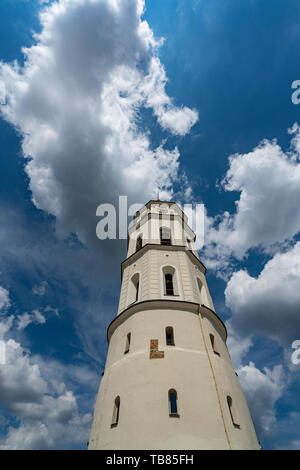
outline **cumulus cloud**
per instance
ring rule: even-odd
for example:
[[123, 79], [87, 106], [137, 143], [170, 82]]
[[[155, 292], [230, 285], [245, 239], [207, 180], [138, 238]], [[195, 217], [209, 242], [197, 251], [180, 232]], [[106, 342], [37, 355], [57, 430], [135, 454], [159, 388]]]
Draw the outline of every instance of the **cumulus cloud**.
[[247, 355], [253, 343], [252, 340], [251, 335], [247, 336], [241, 336], [236, 332], [232, 326], [230, 319], [229, 321], [226, 321], [226, 326], [228, 335], [227, 342], [227, 346], [230, 353], [231, 358], [235, 368], [238, 368], [242, 363], [243, 358]]
[[231, 323], [236, 331], [247, 336], [249, 330], [254, 334], [266, 335], [283, 345], [290, 346], [300, 328], [300, 319], [299, 315], [300, 305], [300, 242], [296, 242], [295, 246], [286, 252], [276, 254], [271, 260], [267, 262], [260, 274], [257, 278], [250, 276], [246, 270], [241, 270], [234, 273], [228, 283], [225, 292], [226, 304], [232, 312]]
[[26, 312], [22, 314], [17, 316], [18, 322], [18, 327], [17, 325], [18, 330], [22, 330], [26, 328], [30, 323], [41, 324], [45, 324], [46, 320], [45, 316], [37, 309], [36, 309], [30, 314]]
[[47, 305], [44, 310], [46, 312], [48, 312], [55, 315], [57, 317], [59, 317], [60, 316], [59, 311], [57, 308], [54, 308], [48, 305]]
[[38, 365], [34, 364], [32, 365], [29, 358], [21, 345], [12, 339], [6, 340], [6, 363], [1, 371], [0, 394], [1, 405], [2, 403], [11, 410], [23, 403], [39, 403], [41, 395], [47, 392], [47, 382], [42, 377]]
[[172, 195], [172, 184], [178, 177], [179, 153], [177, 148], [169, 149], [164, 148], [164, 139], [156, 148], [152, 148], [148, 131], [142, 124], [143, 109], [150, 108], [162, 129], [172, 135], [185, 135], [199, 118], [197, 112], [186, 107], [177, 107], [166, 93], [165, 88], [167, 77], [157, 54], [160, 41], [156, 41], [149, 26], [142, 18], [144, 4], [142, 0], [60, 0], [43, 8], [41, 15], [41, 33], [35, 35], [35, 44], [24, 50], [25, 65], [1, 63], [0, 74], [2, 113], [5, 119], [17, 128], [22, 137], [22, 148], [24, 156], [29, 158], [25, 169], [30, 181], [33, 203], [39, 208], [57, 217], [57, 231], [63, 235], [74, 231], [85, 241], [95, 241], [96, 209], [101, 202], [116, 202], [118, 195], [127, 194], [131, 202], [142, 202], [154, 196], [159, 187], [166, 195]]
[[21, 330], [25, 329], [29, 324], [33, 322], [31, 315], [26, 312], [21, 315], [18, 316], [18, 329]]
[[284, 373], [282, 365], [276, 365], [273, 369], [265, 368], [262, 371], [255, 367], [254, 363], [250, 361], [249, 365], [241, 366], [238, 370], [239, 379], [246, 396], [248, 404], [252, 412], [252, 416], [255, 423], [256, 429], [259, 436], [262, 437], [269, 433], [272, 427], [276, 422], [276, 409], [275, 404], [283, 394], [287, 387], [287, 380]]
[[208, 227], [206, 237], [207, 246], [205, 254], [207, 265], [216, 269], [227, 266], [231, 257], [241, 260], [251, 248], [259, 247], [268, 252], [292, 239], [300, 230], [300, 213], [299, 209], [300, 191], [300, 165], [299, 161], [300, 137], [300, 127], [296, 124], [288, 131], [292, 136], [290, 150], [285, 153], [275, 140], [271, 141], [265, 140], [252, 151], [246, 154], [237, 154], [229, 157], [229, 168], [222, 182], [222, 187], [227, 191], [236, 191], [240, 193], [240, 197], [236, 202], [236, 213], [231, 215], [228, 211], [214, 219], [207, 217]]
[[[15, 209], [0, 205], [0, 226], [4, 228], [0, 232], [0, 262], [2, 272], [6, 274], [6, 283], [11, 286], [12, 291], [21, 294], [19, 301], [20, 315], [25, 311], [30, 313], [37, 308], [48, 319], [68, 316], [74, 327], [79, 338], [82, 350], [102, 367], [106, 356], [106, 328], [102, 325], [107, 325], [116, 315], [115, 309], [118, 301], [120, 260], [127, 250], [125, 241], [122, 253], [119, 241], [112, 241], [112, 251], [107, 250], [108, 260], [104, 270], [98, 256], [93, 256], [90, 251], [80, 245], [72, 237], [67, 240], [59, 240], [55, 235], [52, 224], [37, 223], [30, 218], [26, 218], [19, 208]], [[32, 285], [40, 285], [39, 279], [47, 280], [48, 285], [44, 298], [32, 294]], [[20, 278], [33, 280], [27, 287], [18, 282]], [[18, 278], [10, 267], [17, 267]], [[16, 318], [13, 323], [16, 327]]]
[[39, 284], [35, 284], [32, 289], [33, 294], [41, 296], [45, 295], [47, 289], [48, 283], [45, 281], [43, 281]]
[[[33, 357], [20, 344], [11, 337], [5, 340], [5, 363], [1, 367], [0, 394], [0, 404], [8, 416], [13, 416], [16, 422], [13, 426], [9, 426], [6, 435], [2, 435], [0, 439], [0, 449], [33, 449], [70, 448], [75, 445], [83, 446], [87, 441], [91, 422], [91, 414], [79, 410], [77, 399], [74, 394], [62, 380], [68, 376], [64, 372], [66, 366], [52, 361], [51, 365], [37, 357]], [[82, 373], [78, 366], [78, 370], [73, 379], [77, 381], [87, 377], [91, 378], [91, 374], [86, 372], [84, 367]], [[12, 324], [7, 322], [2, 329], [7, 335]], [[57, 369], [58, 375], [54, 374]]]
[[14, 316], [13, 315], [9, 315], [11, 316], [1, 319], [0, 326], [0, 338], [1, 340], [5, 337], [6, 333], [10, 330], [13, 324], [14, 320]]
[[0, 286], [0, 313], [6, 310], [10, 305], [9, 292], [4, 288]]

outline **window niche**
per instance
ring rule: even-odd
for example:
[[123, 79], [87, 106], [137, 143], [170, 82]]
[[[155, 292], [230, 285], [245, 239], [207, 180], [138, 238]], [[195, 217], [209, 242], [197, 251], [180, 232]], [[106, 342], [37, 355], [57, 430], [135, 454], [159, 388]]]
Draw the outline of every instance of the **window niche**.
[[200, 304], [203, 304], [208, 306], [208, 299], [205, 287], [200, 278], [197, 278], [198, 294], [199, 294]]
[[234, 427], [240, 429], [240, 425], [239, 425], [235, 408], [233, 404], [233, 401], [231, 397], [229, 396], [227, 396], [227, 402], [231, 418], [232, 423]]
[[167, 273], [166, 275], [165, 273], [165, 285], [166, 295], [174, 296], [174, 291], [173, 278], [172, 274]]
[[174, 332], [173, 327], [169, 326], [167, 327], [166, 328], [166, 345], [169, 346], [175, 346], [174, 336]]
[[213, 334], [210, 334], [209, 336], [210, 338], [212, 349], [215, 354], [219, 356], [220, 356], [220, 354], [216, 346], [216, 343], [215, 338]]
[[175, 268], [174, 268], [170, 266], [165, 266], [163, 269], [163, 280], [164, 286], [163, 284], [164, 291], [164, 295], [167, 296], [179, 296], [177, 277]]
[[111, 428], [115, 427], [118, 425], [119, 421], [120, 403], [120, 398], [118, 395], [115, 399], [113, 408], [113, 412], [112, 419]]
[[126, 344], [124, 354], [127, 354], [129, 352], [130, 348], [131, 337], [131, 333], [128, 333], [126, 339]]
[[137, 239], [136, 242], [136, 251], [140, 250], [142, 248], [143, 244], [143, 238], [142, 234], [140, 234]]
[[177, 394], [176, 390], [172, 389], [170, 389], [168, 393], [169, 411], [169, 416], [179, 418], [177, 400]]
[[129, 283], [128, 298], [128, 305], [132, 305], [134, 303], [139, 301], [140, 291], [140, 275], [139, 273], [135, 273], [131, 278]]

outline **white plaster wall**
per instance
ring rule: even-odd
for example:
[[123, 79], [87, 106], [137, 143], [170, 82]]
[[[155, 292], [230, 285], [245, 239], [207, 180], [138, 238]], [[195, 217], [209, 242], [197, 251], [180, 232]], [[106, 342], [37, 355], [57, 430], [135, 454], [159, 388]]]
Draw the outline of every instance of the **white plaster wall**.
[[[138, 311], [117, 327], [111, 338], [105, 371], [100, 388], [96, 406], [89, 447], [91, 449], [228, 449], [229, 445], [210, 362], [210, 357], [216, 374], [231, 448], [242, 449], [259, 448], [250, 415], [236, 376], [224, 341], [215, 324], [204, 316], [203, 322], [207, 346], [203, 338], [198, 315], [187, 310], [165, 309], [154, 309]], [[178, 396], [178, 412], [181, 418], [170, 418], [168, 408], [168, 390], [172, 388], [176, 389]], [[232, 424], [226, 400], [227, 395], [231, 396], [237, 408], [241, 429], [235, 429]], [[121, 400], [119, 424], [114, 428], [110, 428], [114, 399], [119, 395]], [[165, 357], [161, 359], [149, 359], [150, 339], [159, 339], [159, 351], [164, 351]], [[220, 340], [220, 357], [207, 350], [210, 331]], [[174, 328], [175, 346], [166, 346], [165, 329], [168, 325]], [[131, 333], [130, 353], [124, 354], [127, 335]]]

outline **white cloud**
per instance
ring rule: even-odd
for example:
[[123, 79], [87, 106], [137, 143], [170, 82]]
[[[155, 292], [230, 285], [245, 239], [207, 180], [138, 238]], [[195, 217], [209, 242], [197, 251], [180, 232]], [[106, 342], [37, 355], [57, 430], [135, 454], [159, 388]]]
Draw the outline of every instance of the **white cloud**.
[[161, 126], [175, 134], [180, 135], [184, 135], [189, 132], [190, 128], [194, 125], [198, 118], [198, 114], [197, 112], [186, 107], [178, 108], [172, 104], [172, 100], [166, 95], [165, 88], [167, 78], [163, 67], [158, 58], [152, 58], [150, 66], [150, 72], [141, 85], [142, 92], [145, 98], [145, 106], [153, 109], [154, 114], [156, 115]]
[[54, 308], [48, 305], [49, 306], [46, 306], [44, 311], [47, 312], [53, 313], [54, 315], [58, 317], [60, 316], [59, 311], [57, 308]]
[[38, 324], [44, 324], [46, 322], [46, 318], [45, 317], [38, 309], [34, 309], [32, 312], [33, 318], [34, 319], [33, 321]]
[[13, 324], [14, 320], [14, 316], [13, 315], [9, 315], [11, 316], [5, 318], [1, 318], [0, 327], [0, 339], [2, 340], [6, 334], [11, 328]]
[[241, 364], [243, 359], [249, 351], [253, 343], [252, 342], [251, 335], [242, 337], [238, 335], [236, 331], [232, 327], [230, 320], [226, 322], [226, 326], [228, 335], [227, 341], [226, 343], [233, 363], [235, 368], [238, 368]]
[[[218, 268], [226, 266], [232, 256], [240, 260], [244, 257], [250, 248], [260, 247], [269, 252], [275, 247], [293, 238], [300, 230], [300, 213], [299, 209], [300, 191], [300, 165], [299, 161], [300, 135], [300, 127], [296, 124], [289, 131], [292, 136], [290, 151], [284, 153], [276, 141], [265, 140], [251, 152], [242, 155], [238, 154], [229, 157], [229, 168], [222, 183], [223, 188], [227, 191], [235, 191], [240, 192], [240, 196], [236, 203], [236, 213], [232, 215], [228, 212], [214, 219], [207, 219], [209, 225], [206, 236], [206, 262], [209, 267]], [[218, 257], [215, 256], [217, 250]]]
[[28, 450], [32, 449], [36, 450], [45, 449], [51, 448], [51, 445], [53, 445], [53, 441], [49, 435], [48, 430], [45, 424], [41, 423], [35, 424], [28, 423], [27, 425], [22, 425], [17, 428], [10, 426], [8, 430], [8, 434], [6, 439], [4, 443], [0, 444], [0, 450]]
[[18, 330], [22, 330], [26, 328], [30, 323], [41, 324], [45, 324], [46, 320], [45, 316], [37, 309], [36, 309], [34, 310], [33, 310], [31, 314], [30, 314], [26, 312], [22, 314], [17, 316], [18, 323], [18, 327], [17, 325]]
[[32, 289], [33, 294], [41, 296], [44, 296], [46, 292], [48, 284], [46, 281], [43, 281], [39, 284], [35, 284]]
[[31, 322], [32, 324], [32, 316], [26, 312], [21, 315], [18, 316], [18, 324], [17, 328], [20, 330], [22, 330], [26, 328]]
[[226, 304], [232, 312], [231, 324], [237, 332], [247, 335], [250, 330], [252, 334], [264, 335], [276, 340], [283, 345], [290, 346], [300, 330], [300, 319], [299, 315], [300, 305], [300, 241], [295, 246], [285, 253], [278, 253], [266, 264], [257, 278], [251, 276], [244, 269], [234, 273], [228, 283], [225, 292]]
[[0, 312], [3, 311], [5, 311], [10, 305], [9, 292], [4, 288], [0, 286]]
[[[32, 306], [41, 308], [41, 312], [47, 319], [69, 315], [81, 342], [82, 350], [103, 366], [106, 355], [106, 334], [102, 324], [107, 325], [115, 315], [115, 306], [118, 300], [118, 290], [114, 286], [119, 272], [120, 262], [126, 250], [126, 241], [111, 241], [111, 248], [106, 247], [107, 263], [104, 270], [102, 261], [89, 250], [79, 247], [77, 242], [72, 239], [64, 240], [57, 239], [51, 225], [51, 231], [48, 224], [34, 224], [31, 219], [26, 219], [19, 209], [14, 210], [0, 206], [0, 226], [4, 228], [0, 233], [0, 258], [1, 268], [7, 275], [7, 282], [16, 293], [19, 288], [11, 266], [16, 266], [20, 274], [28, 279], [34, 279], [29, 290], [23, 292], [23, 298], [21, 308], [30, 313]], [[47, 293], [47, 307], [44, 300], [40, 306], [39, 298], [31, 295], [32, 285], [38, 284], [37, 279], [47, 279], [49, 287]], [[82, 295], [82, 286], [87, 295]], [[102, 259], [105, 253], [101, 252]], [[101, 304], [103, 309], [98, 310]]]
[[42, 377], [38, 365], [32, 364], [26, 352], [19, 343], [12, 339], [8, 339], [6, 342], [6, 363], [1, 371], [0, 394], [0, 402], [9, 409], [13, 410], [17, 406], [22, 403], [38, 403], [42, 395], [48, 391], [47, 383]]
[[[83, 445], [87, 442], [91, 421], [91, 414], [79, 411], [77, 400], [72, 391], [68, 390], [67, 385], [61, 380], [67, 377], [65, 371], [69, 368], [57, 362], [48, 363], [37, 357], [33, 357], [13, 338], [5, 340], [6, 356], [6, 362], [1, 367], [0, 396], [0, 403], [7, 414], [13, 416], [18, 425], [10, 426], [6, 435], [0, 437], [0, 449], [33, 449], [66, 448]], [[78, 365], [77, 372], [73, 377], [73, 381], [78, 381], [87, 377], [91, 379], [91, 375], [83, 367], [83, 371]], [[6, 323], [6, 335], [9, 327]], [[70, 367], [74, 372], [74, 365]]]
[[24, 67], [2, 63], [0, 73], [2, 112], [4, 117], [18, 129], [22, 136], [23, 154], [31, 159], [26, 165], [33, 200], [36, 206], [56, 216], [58, 233], [77, 232], [83, 240], [95, 243], [96, 209], [101, 202], [116, 202], [118, 194], [128, 194], [130, 202], [142, 202], [154, 196], [158, 188], [171, 196], [173, 183], [178, 177], [178, 165], [179, 153], [177, 149], [164, 149], [163, 142], [156, 148], [151, 148], [150, 138], [140, 119], [143, 108], [151, 108], [162, 128], [172, 134], [185, 135], [198, 118], [197, 112], [186, 107], [176, 107], [165, 91], [166, 75], [156, 53], [160, 43], [156, 41], [147, 23], [141, 19], [144, 6], [143, 0], [75, 0], [61, 0], [43, 8], [41, 16], [42, 30], [36, 37], [36, 44], [24, 50], [25, 56]]
[[276, 422], [276, 411], [275, 404], [285, 391], [287, 387], [287, 381], [281, 365], [274, 366], [272, 370], [265, 368], [262, 371], [256, 368], [254, 363], [250, 362], [248, 366], [241, 366], [238, 370], [239, 379], [246, 396], [249, 407], [252, 411], [252, 415], [258, 435], [261, 437], [269, 433]]

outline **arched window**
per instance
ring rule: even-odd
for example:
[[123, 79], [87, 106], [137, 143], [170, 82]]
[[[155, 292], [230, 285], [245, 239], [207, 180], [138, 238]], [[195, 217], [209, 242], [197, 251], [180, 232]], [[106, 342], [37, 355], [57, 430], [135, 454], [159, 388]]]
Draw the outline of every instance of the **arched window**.
[[173, 278], [172, 274], [165, 274], [165, 278], [166, 294], [167, 295], [173, 296], [174, 294]]
[[240, 428], [240, 426], [237, 419], [235, 408], [234, 409], [232, 398], [229, 396], [227, 396], [227, 402], [231, 418], [232, 422], [232, 423], [236, 428]]
[[171, 266], [166, 266], [164, 267], [163, 268], [163, 275], [164, 291], [164, 295], [169, 296], [177, 296], [179, 295], [177, 279], [175, 268]]
[[197, 283], [199, 294], [200, 299], [200, 303], [202, 303], [202, 291], [203, 285], [200, 279], [198, 277], [197, 279]]
[[214, 335], [212, 334], [208, 335], [210, 336], [210, 338], [212, 349], [215, 354], [220, 356], [220, 354], [217, 349]]
[[176, 390], [172, 389], [170, 389], [168, 393], [169, 409], [169, 416], [172, 417], [179, 417], [177, 403], [177, 394]]
[[128, 333], [127, 336], [126, 341], [126, 345], [125, 349], [124, 354], [128, 353], [130, 348], [131, 334], [132, 333]]
[[197, 282], [198, 288], [199, 293], [200, 303], [205, 305], [209, 305], [208, 302], [207, 294], [205, 288], [204, 284], [202, 282], [199, 278], [197, 278]]
[[137, 239], [136, 244], [136, 251], [140, 250], [142, 248], [143, 244], [143, 239], [142, 234], [140, 234]]
[[114, 403], [113, 412], [111, 427], [115, 427], [117, 426], [119, 421], [120, 403], [120, 398], [118, 395], [115, 399]]
[[170, 228], [166, 227], [161, 227], [160, 230], [160, 243], [163, 245], [171, 245], [171, 232]]
[[168, 326], [167, 328], [166, 326], [166, 344], [170, 346], [174, 346], [175, 345], [174, 338], [174, 332], [172, 327]]
[[132, 277], [129, 283], [128, 300], [128, 305], [130, 305], [138, 301], [139, 299], [139, 295], [140, 277], [139, 273], [135, 273]]

